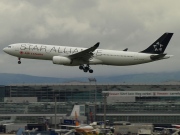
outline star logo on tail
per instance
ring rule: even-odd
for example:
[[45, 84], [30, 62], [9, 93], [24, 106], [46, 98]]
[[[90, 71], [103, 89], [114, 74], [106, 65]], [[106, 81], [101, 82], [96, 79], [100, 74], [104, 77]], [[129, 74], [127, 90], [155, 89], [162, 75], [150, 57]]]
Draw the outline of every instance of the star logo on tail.
[[163, 46], [163, 45], [158, 42], [154, 45], [153, 44], [155, 52], [162, 52]]

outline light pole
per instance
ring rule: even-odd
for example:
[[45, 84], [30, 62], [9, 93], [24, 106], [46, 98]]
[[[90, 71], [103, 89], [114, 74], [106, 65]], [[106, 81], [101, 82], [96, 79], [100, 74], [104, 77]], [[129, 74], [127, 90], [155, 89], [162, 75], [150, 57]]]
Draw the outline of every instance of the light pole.
[[106, 127], [106, 110], [107, 100], [107, 96], [110, 94], [106, 93], [103, 93], [104, 101], [104, 130]]
[[55, 97], [55, 130], [57, 127], [56, 122], [57, 110], [57, 98], [58, 94], [57, 94], [53, 97]]
[[97, 86], [96, 81], [97, 83], [96, 78], [88, 78], [88, 79], [91, 85], [91, 82], [94, 82], [95, 84], [94, 97], [94, 110], [93, 108], [94, 112], [93, 115], [94, 113], [93, 117], [94, 122], [95, 121], [95, 117], [96, 107], [96, 98], [97, 94], [96, 96], [97, 92]]
[[96, 86], [95, 91], [94, 98], [94, 102], [96, 105], [96, 96], [97, 90], [97, 86], [96, 81], [97, 83], [96, 78], [88, 78], [88, 79], [91, 85], [92, 82], [96, 83], [95, 84], [95, 88]]

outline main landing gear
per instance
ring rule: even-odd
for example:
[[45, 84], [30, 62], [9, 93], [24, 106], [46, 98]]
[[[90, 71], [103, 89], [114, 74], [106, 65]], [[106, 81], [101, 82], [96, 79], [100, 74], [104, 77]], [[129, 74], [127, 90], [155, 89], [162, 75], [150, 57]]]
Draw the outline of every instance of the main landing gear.
[[93, 73], [93, 71], [90, 67], [88, 63], [86, 66], [82, 65], [79, 66], [79, 69], [85, 71], [83, 72], [88, 72], [89, 70], [89, 73]]
[[18, 58], [18, 64], [21, 64], [21, 60], [20, 59], [22, 58]]

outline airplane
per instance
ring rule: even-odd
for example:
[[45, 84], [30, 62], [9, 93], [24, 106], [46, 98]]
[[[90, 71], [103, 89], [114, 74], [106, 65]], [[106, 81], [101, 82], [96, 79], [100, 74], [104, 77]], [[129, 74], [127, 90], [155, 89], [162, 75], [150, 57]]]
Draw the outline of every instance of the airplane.
[[69, 116], [74, 117], [74, 121], [73, 125], [61, 125], [61, 127], [66, 128], [64, 127], [74, 129], [74, 131], [79, 132], [83, 132], [87, 131], [85, 132], [89, 131], [87, 132], [94, 130], [94, 127], [90, 125], [86, 124], [80, 124], [80, 121], [78, 120], [78, 116], [80, 116], [80, 106], [78, 105], [74, 105], [72, 112], [71, 110], [71, 115]]
[[173, 124], [172, 126], [176, 128], [179, 128], [180, 130], [180, 125], [178, 124]]
[[4, 48], [3, 51], [13, 56], [18, 57], [18, 64], [21, 64], [21, 58], [34, 59], [46, 60], [50, 60], [55, 64], [69, 66], [79, 66], [79, 69], [84, 71], [85, 72], [93, 73], [93, 69], [89, 66], [92, 65], [96, 65], [100, 64], [102, 65], [123, 66], [134, 65], [152, 62], [169, 58], [173, 55], [168, 55], [164, 52], [170, 40], [173, 35], [173, 33], [165, 33], [153, 43], [146, 49], [142, 51], [138, 52], [134, 52], [126, 51], [129, 49], [127, 48], [121, 51], [113, 50], [102, 49], [98, 49], [100, 42], [98, 42], [93, 46], [89, 48], [83, 48], [66, 46], [46, 45], [42, 44], [20, 43], [12, 44]]
[[[74, 105], [72, 112], [71, 110], [71, 115], [69, 115], [74, 117], [74, 121], [73, 125], [62, 125], [61, 123], [60, 127], [61, 125], [61, 129], [58, 131], [62, 132], [67, 131], [65, 132], [68, 132], [63, 135], [68, 135], [73, 132], [74, 133], [76, 134], [74, 135], [100, 135], [98, 134], [102, 133], [112, 130], [110, 129], [109, 129], [105, 128], [107, 129], [101, 128], [97, 125], [101, 123], [99, 122], [93, 122], [89, 124], [81, 124], [78, 118], [78, 116], [82, 115], [80, 113], [80, 108], [82, 108], [78, 105]], [[72, 119], [71, 117], [70, 119]], [[57, 131], [59, 130], [55, 130]]]
[[1, 125], [5, 126], [15, 124], [13, 122], [15, 121], [16, 117], [14, 116], [10, 116], [12, 117], [8, 120], [4, 120], [0, 121], [0, 125]]

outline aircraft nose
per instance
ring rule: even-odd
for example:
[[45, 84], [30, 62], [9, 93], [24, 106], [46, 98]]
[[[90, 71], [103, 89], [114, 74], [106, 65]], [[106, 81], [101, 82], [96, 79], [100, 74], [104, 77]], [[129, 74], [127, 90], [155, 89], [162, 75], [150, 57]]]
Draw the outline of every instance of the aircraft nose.
[[7, 52], [7, 47], [3, 48], [3, 51], [6, 52]]

